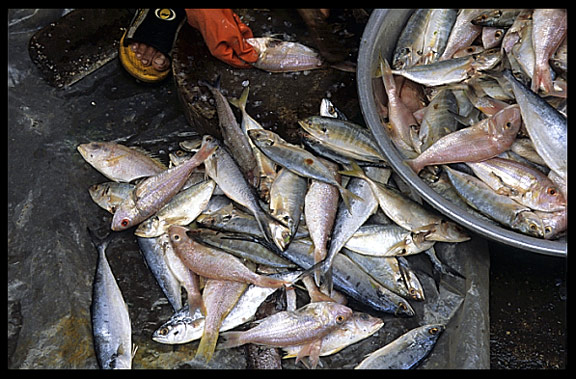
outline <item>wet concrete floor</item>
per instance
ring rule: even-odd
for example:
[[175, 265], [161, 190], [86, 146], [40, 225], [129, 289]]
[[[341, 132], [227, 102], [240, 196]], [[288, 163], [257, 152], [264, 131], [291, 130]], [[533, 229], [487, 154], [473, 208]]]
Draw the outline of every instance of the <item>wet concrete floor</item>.
[[[27, 52], [28, 41], [35, 32], [62, 16], [67, 10], [9, 10], [8, 17], [8, 314], [8, 367], [96, 367], [89, 337], [90, 325], [86, 323], [90, 300], [81, 289], [91, 286], [92, 274], [66, 269], [70, 267], [95, 267], [96, 255], [84, 228], [89, 225], [103, 235], [108, 227], [109, 216], [92, 204], [86, 189], [89, 185], [102, 181], [101, 175], [84, 163], [75, 149], [77, 144], [93, 140], [113, 140], [145, 148], [158, 145], [159, 141], [167, 147], [158, 153], [164, 159], [175, 142], [190, 135], [189, 116], [185, 112], [174, 79], [155, 86], [138, 83], [125, 73], [116, 59], [66, 90], [49, 87], [40, 77]], [[490, 262], [490, 368], [565, 368], [567, 355], [566, 292], [566, 260], [539, 255], [489, 242]], [[159, 293], [130, 300], [146, 311], [134, 316], [135, 334], [148, 337], [157, 325], [149, 323], [149, 313], [165, 319], [172, 313], [166, 303], [155, 302], [161, 295], [158, 288], [146, 286], [154, 280], [143, 264], [138, 250], [128, 236], [122, 236], [114, 248], [125, 253], [109, 257], [112, 265], [134, 268], [131, 275], [118, 274], [119, 285], [132, 293]], [[355, 89], [354, 75], [336, 72], [334, 77], [326, 77], [323, 88], [351, 119], [361, 120]], [[233, 71], [222, 65], [214, 69], [223, 72], [227, 89], [236, 95], [246, 79], [255, 89], [255, 100], [265, 104], [270, 97], [258, 97], [258, 80], [244, 77], [234, 78]], [[306, 99], [302, 90], [292, 96], [303, 104], [297, 109], [277, 110], [294, 113], [283, 116], [296, 118], [310, 113], [321, 99]], [[178, 347], [160, 346], [155, 358], [169, 361], [187, 359], [187, 351]], [[299, 24], [297, 12], [288, 10], [275, 15], [287, 28]], [[306, 74], [282, 74], [282, 82], [307, 83]], [[276, 118], [256, 103], [251, 110], [265, 122]], [[270, 28], [254, 18], [251, 27], [258, 36]], [[345, 43], [354, 44], [360, 38], [361, 28], [350, 33]], [[307, 33], [287, 35], [306, 42]], [[282, 126], [269, 123], [266, 127], [282, 131]], [[68, 342], [51, 343], [56, 339]]]

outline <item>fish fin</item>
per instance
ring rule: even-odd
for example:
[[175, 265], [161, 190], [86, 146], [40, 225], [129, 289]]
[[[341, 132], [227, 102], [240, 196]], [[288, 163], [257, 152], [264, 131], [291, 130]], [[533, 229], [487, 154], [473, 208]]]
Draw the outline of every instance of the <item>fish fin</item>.
[[105, 251], [112, 240], [114, 238], [115, 234], [110, 232], [105, 236], [102, 238], [96, 235], [96, 233], [88, 227], [86, 228], [93, 244], [99, 251]]
[[249, 86], [245, 87], [242, 93], [239, 98], [233, 98], [227, 99], [230, 103], [244, 112], [246, 108], [247, 101], [249, 93]]
[[195, 359], [205, 360], [203, 361], [208, 362], [211, 360], [215, 350], [219, 334], [217, 331], [206, 331], [206, 323], [196, 354]]
[[207, 314], [205, 304], [202, 297], [200, 296], [195, 296], [195, 294], [192, 294], [188, 293], [188, 300], [189, 308], [191, 311], [196, 309], [200, 309], [201, 313], [205, 316]]
[[231, 348], [243, 345], [247, 342], [242, 341], [242, 337], [245, 332], [239, 331], [233, 331], [220, 334], [220, 338], [221, 342], [218, 344], [217, 349], [224, 349]]
[[310, 368], [314, 369], [318, 363], [319, 359], [319, 356], [322, 344], [322, 338], [311, 342], [302, 346], [296, 357], [295, 364], [305, 357], [308, 357], [309, 361]]
[[357, 201], [363, 201], [364, 199], [345, 188], [340, 186], [339, 185], [339, 190], [346, 207], [349, 211], [351, 211], [350, 204], [351, 199], [353, 199]]
[[362, 169], [357, 163], [356, 161], [352, 160], [350, 164], [345, 167], [348, 169], [344, 170], [338, 171], [339, 174], [349, 176], [356, 177], [364, 179], [366, 179], [366, 175]]

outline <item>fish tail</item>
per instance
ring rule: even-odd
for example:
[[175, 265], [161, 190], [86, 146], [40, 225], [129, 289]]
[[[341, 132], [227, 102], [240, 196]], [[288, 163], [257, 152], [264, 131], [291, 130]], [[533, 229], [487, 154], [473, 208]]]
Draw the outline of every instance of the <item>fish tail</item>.
[[208, 363], [212, 358], [216, 347], [216, 343], [218, 339], [219, 333], [217, 332], [206, 331], [205, 328], [199, 344], [196, 354], [195, 358], [203, 360]]
[[[325, 248], [320, 246], [318, 246], [318, 247], [314, 245], [313, 252], [314, 250], [314, 262], [315, 264], [320, 262], [326, 258], [327, 252]], [[315, 270], [314, 274], [314, 278], [316, 285], [319, 285], [321, 280], [321, 274], [319, 270]]]
[[93, 244], [98, 250], [103, 252], [105, 251], [112, 240], [114, 236], [114, 234], [112, 233], [108, 233], [105, 237], [101, 238], [97, 236], [95, 232], [93, 231], [88, 227], [87, 226], [87, 230]]
[[245, 87], [240, 97], [238, 98], [234, 98], [228, 99], [230, 103], [241, 110], [241, 111], [245, 111], [249, 92], [249, 86]]
[[261, 287], [274, 288], [278, 288], [282, 287], [286, 285], [290, 285], [291, 283], [284, 280], [278, 279], [263, 275], [258, 275], [258, 278], [254, 284]]
[[221, 342], [218, 345], [218, 349], [224, 349], [236, 347], [245, 344], [242, 337], [245, 332], [237, 331], [230, 332], [224, 333], [220, 335]]
[[349, 211], [351, 210], [350, 203], [352, 199], [358, 201], [363, 201], [363, 198], [362, 198], [345, 188], [341, 186], [338, 187], [339, 190], [346, 207]]
[[220, 90], [221, 77], [220, 73], [216, 78], [213, 83], [211, 83], [207, 80], [202, 80], [204, 79], [198, 80], [198, 84], [202, 86], [205, 86], [214, 89]]

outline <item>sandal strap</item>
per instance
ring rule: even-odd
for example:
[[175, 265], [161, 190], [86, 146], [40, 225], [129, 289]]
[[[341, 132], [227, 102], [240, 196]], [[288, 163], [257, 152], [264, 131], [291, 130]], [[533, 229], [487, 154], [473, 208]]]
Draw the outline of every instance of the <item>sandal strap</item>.
[[176, 8], [158, 8], [156, 9], [139, 9], [132, 20], [126, 34], [124, 41], [125, 46], [132, 42], [139, 42], [153, 47], [167, 56], [169, 56], [173, 45], [176, 33], [182, 21], [187, 17], [184, 9]]

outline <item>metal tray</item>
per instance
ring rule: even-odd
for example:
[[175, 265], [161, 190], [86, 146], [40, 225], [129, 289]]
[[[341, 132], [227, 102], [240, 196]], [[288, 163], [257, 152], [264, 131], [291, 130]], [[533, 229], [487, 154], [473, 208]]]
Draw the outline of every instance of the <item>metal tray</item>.
[[358, 96], [362, 112], [366, 123], [374, 135], [384, 154], [395, 171], [430, 205], [457, 223], [478, 234], [504, 244], [538, 253], [555, 256], [567, 257], [567, 244], [565, 240], [545, 240], [514, 232], [480, 219], [466, 212], [437, 193], [406, 165], [402, 156], [394, 146], [380, 123], [373, 95], [372, 85], [378, 65], [379, 54], [390, 59], [398, 37], [414, 9], [377, 9], [372, 12], [361, 40], [358, 58], [357, 75]]

